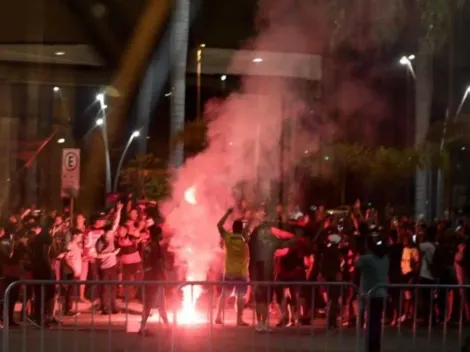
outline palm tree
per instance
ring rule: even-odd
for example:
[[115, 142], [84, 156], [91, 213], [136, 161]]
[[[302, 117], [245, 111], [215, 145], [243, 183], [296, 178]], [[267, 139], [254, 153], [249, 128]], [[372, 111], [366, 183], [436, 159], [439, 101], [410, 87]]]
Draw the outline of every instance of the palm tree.
[[[368, 0], [346, 1], [339, 0], [331, 2], [335, 31], [335, 43], [352, 42], [351, 37], [361, 38], [362, 42], [353, 42], [353, 46], [359, 44], [363, 48], [367, 47], [366, 43], [373, 39], [380, 43], [394, 42], [402, 31], [410, 32], [416, 36], [416, 58], [414, 62], [415, 84], [415, 147], [424, 143], [429, 126], [433, 88], [433, 56], [448, 41], [450, 45], [449, 55], [449, 86], [452, 86], [453, 68], [453, 17], [455, 12], [463, 7], [466, 0], [419, 0], [412, 2], [405, 0]], [[416, 214], [422, 213], [427, 214], [426, 203], [428, 193], [427, 186], [427, 171], [417, 169], [416, 174], [415, 205]], [[366, 24], [361, 27], [359, 35], [355, 36], [351, 26], [357, 25], [357, 18], [353, 19], [346, 14], [358, 14], [354, 10], [359, 5]], [[452, 91], [449, 89], [449, 108], [452, 109]]]
[[[184, 128], [185, 122], [185, 107], [186, 75], [189, 30], [190, 12], [190, 0], [178, 0], [175, 2], [172, 23], [172, 41], [171, 60], [174, 64], [172, 80], [171, 120], [170, 125], [170, 132], [172, 141]], [[170, 162], [173, 167], [178, 167], [182, 165], [184, 158], [184, 145], [180, 140], [176, 147], [171, 149]]]

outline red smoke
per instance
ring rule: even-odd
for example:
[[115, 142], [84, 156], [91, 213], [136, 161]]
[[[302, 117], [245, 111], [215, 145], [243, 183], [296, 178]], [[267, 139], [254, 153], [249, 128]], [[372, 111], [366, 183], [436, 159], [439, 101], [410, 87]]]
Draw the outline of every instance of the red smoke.
[[[328, 142], [337, 132], [337, 126], [327, 118], [324, 107], [316, 99], [318, 86], [299, 80], [258, 75], [259, 65], [269, 64], [266, 60], [261, 63], [246, 62], [246, 57], [235, 55], [232, 62], [235, 66], [245, 65], [245, 73], [241, 90], [218, 104], [209, 104], [211, 120], [208, 125], [208, 147], [201, 153], [186, 161], [173, 184], [173, 199], [162, 207], [168, 224], [172, 232], [171, 247], [180, 263], [188, 266], [186, 276], [194, 280], [205, 280], [215, 255], [219, 250], [220, 237], [216, 228], [216, 224], [227, 208], [234, 206], [233, 187], [241, 181], [258, 180], [262, 192], [267, 198], [271, 181], [279, 178], [280, 168], [280, 139], [283, 122], [288, 134], [285, 145], [284, 169], [293, 169], [300, 156], [304, 155], [305, 151], [314, 152], [322, 142]], [[247, 43], [246, 48], [253, 51], [254, 58], [262, 51], [271, 51], [322, 55], [329, 44], [329, 35], [326, 10], [308, 1], [293, 2], [289, 1], [260, 0], [257, 23], [260, 33]], [[340, 97], [350, 100], [345, 106], [348, 111], [362, 106], [361, 102], [372, 96], [362, 83], [360, 96], [349, 97], [342, 88]], [[354, 84], [348, 83], [347, 90], [351, 93], [355, 92]]]

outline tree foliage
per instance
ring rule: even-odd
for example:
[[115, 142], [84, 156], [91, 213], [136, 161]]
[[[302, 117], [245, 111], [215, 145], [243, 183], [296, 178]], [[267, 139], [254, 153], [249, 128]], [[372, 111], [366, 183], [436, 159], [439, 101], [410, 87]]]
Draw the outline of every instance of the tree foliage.
[[154, 200], [161, 200], [166, 198], [171, 195], [171, 186], [170, 182], [171, 178], [171, 173], [161, 161], [152, 154], [141, 154], [132, 159], [121, 172], [120, 178], [122, 187], [126, 189], [126, 191], [134, 193], [138, 198], [142, 198]]
[[405, 31], [416, 35], [416, 40], [424, 42], [431, 51], [435, 51], [439, 49], [445, 44], [452, 25], [454, 13], [462, 8], [467, 0], [418, 0], [414, 1], [402, 0], [335, 0], [328, 2], [330, 22], [333, 26], [333, 32], [332, 41], [333, 47], [346, 43], [356, 45], [358, 38], [376, 43], [393, 43]]
[[[438, 144], [429, 143], [418, 149], [409, 149], [387, 148], [382, 146], [378, 148], [367, 148], [357, 144], [337, 143], [325, 147], [306, 157], [302, 163], [304, 167], [310, 167], [313, 173], [332, 180], [339, 190], [341, 201], [344, 202], [346, 182], [347, 178], [353, 175], [357, 176], [364, 180], [364, 183], [373, 188], [394, 190], [411, 180], [416, 170], [431, 166], [441, 166], [444, 170], [448, 170], [448, 161], [447, 154], [441, 151]], [[322, 167], [317, 167], [320, 162]]]

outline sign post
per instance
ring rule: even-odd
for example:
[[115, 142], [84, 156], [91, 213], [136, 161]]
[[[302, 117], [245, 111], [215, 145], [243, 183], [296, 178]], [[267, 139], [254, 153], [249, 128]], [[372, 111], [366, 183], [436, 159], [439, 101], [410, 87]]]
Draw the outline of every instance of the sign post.
[[62, 166], [61, 189], [61, 197], [66, 198], [70, 198], [70, 226], [73, 226], [74, 206], [74, 198], [78, 196], [78, 194], [80, 187], [80, 149], [74, 148], [65, 148], [62, 152]]

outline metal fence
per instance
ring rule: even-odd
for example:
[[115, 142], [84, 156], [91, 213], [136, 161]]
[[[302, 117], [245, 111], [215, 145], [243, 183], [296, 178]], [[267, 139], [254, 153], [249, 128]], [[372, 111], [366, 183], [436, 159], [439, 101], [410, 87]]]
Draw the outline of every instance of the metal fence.
[[[14, 282], [6, 289], [3, 302], [3, 312], [2, 351], [8, 352], [47, 351], [99, 352], [178, 351], [298, 351], [363, 351], [363, 330], [355, 318], [361, 314], [353, 313], [355, 302], [359, 301], [357, 286], [344, 282], [251, 282], [246, 288], [242, 283], [218, 282], [103, 281], [49, 281], [28, 280]], [[257, 327], [257, 316], [262, 310], [256, 311], [255, 307], [260, 308], [263, 295], [271, 301], [271, 296], [281, 296], [287, 292], [292, 300], [291, 309], [307, 316], [309, 311], [313, 312], [307, 320], [294, 326], [275, 328], [281, 317], [275, 307], [269, 307], [268, 324], [274, 330], [270, 333]], [[250, 301], [244, 311], [243, 317], [248, 326], [236, 326], [236, 311], [230, 307], [230, 298], [221, 315], [222, 322], [216, 322], [217, 306], [222, 287], [227, 294], [233, 287], [237, 289], [248, 288], [245, 298], [253, 297], [256, 302]], [[153, 314], [146, 329], [154, 336], [138, 335], [144, 302], [155, 299], [157, 308], [163, 306], [162, 295], [167, 296], [166, 307], [170, 324], [163, 324], [160, 314]], [[105, 289], [117, 290], [120, 285], [125, 296], [117, 301], [118, 314], [101, 314], [99, 306]], [[69, 298], [78, 296], [79, 285], [86, 285], [90, 304], [73, 301], [73, 316], [65, 316], [62, 309]], [[40, 312], [35, 316], [47, 317], [55, 300], [55, 318], [61, 323], [49, 324], [47, 320], [31, 321], [28, 312], [29, 305], [39, 307]], [[18, 290], [21, 297], [16, 303], [14, 320], [21, 325], [12, 327], [7, 307], [18, 298]], [[132, 288], [137, 289], [139, 299], [131, 299], [133, 295]], [[195, 311], [191, 310], [191, 303], [197, 296]], [[340, 323], [349, 319], [351, 326], [345, 327]], [[328, 322], [337, 322], [337, 328], [330, 327]]]
[[[470, 285], [418, 284], [388, 284], [374, 287], [366, 295], [366, 310], [370, 312], [373, 300], [381, 299], [383, 308], [381, 330], [381, 341], [382, 351], [466, 351], [470, 350], [467, 339], [470, 335], [470, 311], [467, 303], [470, 290]], [[381, 291], [385, 289], [387, 293], [386, 297], [379, 298]], [[364, 336], [370, 337], [371, 333], [369, 325]], [[465, 345], [468, 349], [463, 349]]]

